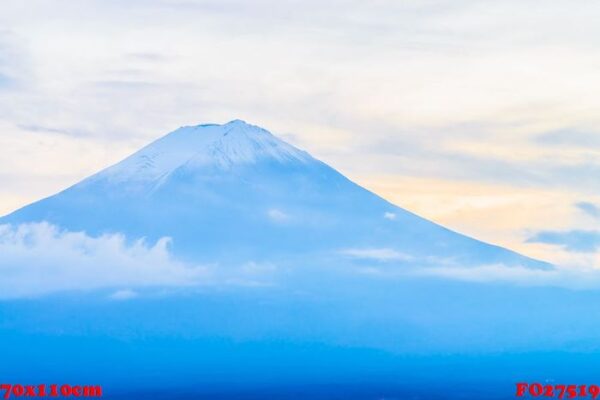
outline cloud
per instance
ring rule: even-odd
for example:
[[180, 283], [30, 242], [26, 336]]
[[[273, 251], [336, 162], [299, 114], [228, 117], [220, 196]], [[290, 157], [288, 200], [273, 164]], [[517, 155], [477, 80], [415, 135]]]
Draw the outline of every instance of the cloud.
[[597, 219], [598, 218], [600, 218], [600, 208], [594, 204], [589, 202], [579, 202], [575, 204], [575, 207], [582, 211], [588, 215], [593, 217]]
[[[164, 238], [151, 245], [141, 240], [131, 241], [119, 234], [115, 234], [92, 237], [82, 232], [68, 232], [44, 222], [14, 226], [0, 224], [0, 299], [28, 298], [66, 291], [87, 291], [109, 289], [108, 299], [116, 301], [130, 300], [139, 296], [140, 291], [150, 288], [190, 288], [209, 285], [214, 288], [218, 285], [261, 288], [277, 286], [282, 273], [290, 272], [272, 263], [251, 261], [223, 269], [216, 265], [199, 266], [187, 264], [175, 259], [169, 250], [169, 238]], [[535, 270], [513, 266], [491, 265], [464, 268], [443, 260], [419, 260], [391, 248], [355, 248], [339, 251], [344, 255], [357, 259], [384, 263], [407, 262], [402, 268], [389, 268], [392, 264], [357, 267], [354, 271], [376, 278], [407, 278], [414, 277], [447, 279], [483, 283], [504, 283], [533, 286], [556, 286], [578, 288], [600, 288], [600, 270], [589, 267], [600, 260], [600, 256], [596, 254], [585, 262], [583, 267], [565, 267], [549, 270]]]
[[[413, 275], [437, 277], [458, 280], [482, 283], [493, 282], [516, 283], [531, 286], [543, 286], [559, 283], [559, 276], [564, 275], [564, 272], [553, 270], [546, 271], [520, 267], [509, 267], [502, 265], [485, 265], [477, 267], [467, 268], [456, 267], [446, 268], [424, 268], [417, 271], [413, 271]], [[600, 285], [600, 272], [597, 272], [595, 277]]]
[[543, 243], [561, 246], [562, 247], [569, 251], [578, 252], [594, 252], [600, 248], [600, 232], [596, 231], [576, 230], [572, 230], [570, 231], [542, 231], [527, 240], [527, 242], [534, 243]]
[[[0, 225], [0, 298], [11, 298], [37, 296], [55, 292], [73, 290], [92, 290], [102, 288], [124, 288], [162, 286], [186, 287], [210, 282], [210, 271], [207, 267], [187, 265], [174, 259], [169, 251], [169, 238], [163, 238], [150, 245], [141, 240], [129, 243], [123, 235], [117, 234], [91, 237], [82, 232], [63, 231], [56, 227], [47, 223], [33, 223], [16, 226]], [[110, 297], [117, 299], [131, 298], [133, 293], [132, 289], [119, 289]]]
[[508, 267], [501, 265], [485, 265], [473, 268], [426, 268], [411, 271], [414, 276], [433, 277], [479, 283], [502, 283], [533, 287], [548, 286], [561, 287], [573, 289], [595, 289], [600, 287], [600, 269], [588, 268], [584, 269], [570, 268], [559, 268], [551, 270], [536, 270], [519, 267]]
[[19, 88], [19, 79], [25, 71], [26, 67], [24, 64], [23, 55], [22, 56], [23, 51], [11, 41], [15, 36], [13, 32], [0, 30], [0, 91]]
[[340, 253], [353, 258], [378, 261], [382, 262], [397, 261], [409, 261], [413, 259], [413, 257], [407, 254], [388, 248], [355, 248], [351, 249], [343, 249]]
[[374, 266], [356, 268], [357, 272], [375, 279], [442, 279], [476, 283], [481, 284], [503, 284], [530, 287], [558, 287], [579, 290], [600, 289], [600, 269], [588, 266], [584, 268], [560, 267], [549, 270], [532, 269], [523, 267], [506, 266], [501, 264], [494, 264], [470, 267], [450, 266], [439, 267], [423, 266], [410, 266], [400, 269], [379, 268]]
[[250, 261], [237, 265], [222, 266], [218, 264], [194, 265], [180, 261], [169, 251], [171, 238], [165, 237], [152, 244], [142, 239], [132, 241], [121, 234], [109, 234], [93, 237], [83, 232], [74, 232], [63, 230], [46, 222], [17, 225], [0, 225], [0, 299], [35, 297], [63, 291], [86, 291], [102, 289], [113, 289], [108, 298], [112, 300], [129, 300], [138, 296], [139, 288], [189, 288], [201, 286], [228, 286], [261, 287], [274, 286], [279, 269], [275, 264]]
[[9, 88], [13, 85], [13, 80], [7, 76], [0, 73], [0, 90], [4, 89]]
[[384, 214], [384, 218], [390, 220], [395, 220], [397, 216], [395, 213], [389, 212], [385, 212]]
[[139, 60], [151, 62], [157, 62], [166, 61], [167, 59], [164, 55], [157, 53], [132, 53], [127, 55], [127, 57], [129, 57], [135, 60]]
[[52, 127], [48, 127], [35, 125], [28, 125], [20, 124], [22, 125], [18, 125], [18, 128], [28, 131], [33, 132], [42, 132], [58, 134], [65, 135], [73, 135], [71, 136], [77, 135], [82, 136], [82, 133], [72, 132], [61, 129], [57, 129]]
[[269, 218], [270, 219], [275, 222], [281, 223], [286, 222], [290, 220], [290, 215], [279, 209], [278, 209], [273, 208], [268, 210], [267, 214]]
[[597, 132], [587, 131], [581, 131], [573, 129], [560, 129], [562, 130], [553, 131], [541, 134], [535, 137], [535, 141], [540, 144], [558, 146], [569, 146], [583, 148], [596, 148], [600, 147], [600, 138]]
[[129, 289], [125, 289], [123, 290], [119, 290], [113, 293], [109, 296], [110, 299], [115, 300], [123, 301], [124, 300], [129, 300], [138, 297], [138, 293], [135, 291]]

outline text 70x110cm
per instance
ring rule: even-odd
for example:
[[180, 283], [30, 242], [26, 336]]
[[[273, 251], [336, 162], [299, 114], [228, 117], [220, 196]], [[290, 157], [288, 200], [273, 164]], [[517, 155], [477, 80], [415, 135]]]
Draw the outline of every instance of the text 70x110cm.
[[0, 384], [0, 394], [3, 399], [7, 400], [13, 397], [17, 398], [24, 397], [73, 397], [96, 398], [102, 397], [102, 387], [98, 385], [71, 385], [65, 384], [61, 385], [55, 384], [45, 385], [47, 384], [32, 385], [10, 384], [2, 383], [4, 384]]

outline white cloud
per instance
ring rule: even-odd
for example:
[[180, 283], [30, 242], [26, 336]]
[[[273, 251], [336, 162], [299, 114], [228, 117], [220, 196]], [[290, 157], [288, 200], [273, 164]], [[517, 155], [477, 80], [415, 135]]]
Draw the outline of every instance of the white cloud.
[[413, 257], [407, 254], [388, 248], [354, 248], [352, 249], [344, 249], [340, 253], [354, 258], [360, 259], [373, 260], [386, 262], [389, 261], [409, 261], [413, 259]]
[[479, 283], [503, 283], [514, 284], [522, 286], [548, 286], [561, 287], [573, 289], [596, 289], [600, 288], [600, 269], [596, 268], [580, 268], [558, 267], [553, 270], [536, 270], [519, 267], [508, 267], [501, 265], [486, 265], [473, 268], [425, 268], [413, 271], [415, 275], [430, 277], [435, 277]]
[[[431, 268], [427, 267], [412, 271], [414, 275], [446, 278], [450, 279], [482, 283], [489, 282], [502, 282], [515, 283], [530, 286], [536, 286], [555, 285], [561, 283], [564, 285], [566, 282], [560, 279], [568, 275], [566, 271], [562, 270], [537, 270], [521, 267], [509, 267], [502, 265], [484, 265], [475, 267], [446, 267], [442, 268], [436, 267]], [[600, 270], [596, 277], [598, 281], [596, 285], [600, 284]], [[582, 273], [579, 270], [577, 274]]]
[[397, 216], [395, 213], [389, 212], [385, 212], [384, 214], [384, 218], [390, 220], [395, 220]]
[[400, 269], [379, 268], [375, 266], [356, 268], [357, 272], [374, 278], [393, 279], [420, 278], [428, 279], [435, 278], [485, 284], [506, 284], [529, 287], [539, 287], [543, 286], [558, 287], [581, 290], [582, 289], [600, 289], [600, 268], [566, 267], [558, 267], [548, 270], [531, 269], [524, 267], [507, 266], [500, 264], [484, 265], [469, 267], [452, 266], [449, 264], [437, 267], [413, 265]]
[[[33, 223], [18, 226], [0, 225], [0, 299], [35, 297], [63, 291], [86, 291], [100, 289], [110, 289], [109, 299], [117, 301], [129, 300], [138, 297], [140, 289], [156, 287], [187, 288], [203, 285], [216, 285], [258, 287], [271, 287], [278, 284], [278, 277], [287, 271], [272, 263], [251, 261], [229, 268], [221, 268], [217, 265], [203, 266], [188, 265], [175, 259], [169, 251], [169, 238], [164, 238], [151, 245], [139, 240], [129, 243], [123, 235], [116, 234], [92, 237], [82, 232], [63, 231], [47, 223]], [[559, 267], [553, 270], [538, 270], [500, 265], [485, 265], [474, 267], [462, 267], [440, 260], [422, 265], [411, 256], [390, 248], [356, 248], [339, 251], [344, 256], [378, 262], [411, 261], [402, 268], [391, 268], [392, 263], [380, 268], [375, 265], [357, 268], [356, 272], [376, 278], [394, 278], [403, 279], [412, 277], [448, 279], [478, 283], [503, 283], [527, 286], [553, 286], [579, 289], [600, 288], [600, 269], [579, 266]]]
[[108, 297], [113, 300], [118, 300], [120, 301], [132, 299], [138, 297], [138, 293], [137, 292], [130, 289], [125, 289], [121, 290], [118, 290], [113, 293]]
[[[84, 233], [63, 231], [47, 223], [34, 223], [17, 226], [0, 225], [0, 298], [7, 298], [36, 296], [59, 291], [74, 290], [91, 290], [101, 288], [124, 288], [158, 286], [191, 286], [210, 282], [210, 270], [205, 267], [187, 265], [174, 259], [168, 250], [169, 238], [163, 238], [152, 244], [147, 244], [142, 239], [128, 244], [126, 238], [119, 234], [91, 237]], [[122, 299], [132, 296], [134, 292], [129, 289], [114, 292], [111, 298]]]
[[267, 213], [268, 217], [273, 221], [281, 223], [289, 221], [290, 217], [290, 215], [279, 209], [272, 208], [274, 209], [269, 209]]

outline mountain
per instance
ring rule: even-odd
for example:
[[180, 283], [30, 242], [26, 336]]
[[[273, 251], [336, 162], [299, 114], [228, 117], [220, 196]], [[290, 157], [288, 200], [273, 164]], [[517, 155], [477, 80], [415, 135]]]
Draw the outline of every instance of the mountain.
[[[0, 225], [44, 221], [72, 233], [42, 241], [25, 228], [0, 228], [0, 374], [5, 382], [103, 383], [107, 398], [313, 399], [452, 398], [514, 398], [514, 382], [590, 382], [600, 366], [600, 324], [596, 317], [600, 290], [561, 286], [559, 280], [571, 276], [549, 265], [451, 231], [392, 204], [345, 178], [332, 168], [257, 127], [236, 120], [223, 125], [202, 125], [180, 128], [116, 164], [55, 195], [25, 207], [0, 219]], [[172, 238], [167, 265], [161, 252], [147, 252], [145, 246], [124, 246], [115, 237], [130, 240]], [[205, 270], [214, 273], [207, 281], [190, 279], [189, 271]], [[15, 298], [5, 294], [20, 285], [34, 288]], [[137, 279], [155, 274], [160, 280]], [[185, 280], [169, 279], [179, 273]], [[41, 228], [39, 235], [53, 236]]]
[[120, 162], [55, 195], [27, 206], [0, 219], [0, 225], [45, 221], [70, 231], [84, 231], [90, 235], [119, 232], [132, 240], [143, 237], [153, 241], [170, 236], [174, 254], [182, 259], [227, 266], [247, 262], [275, 261], [287, 264], [294, 260], [304, 263], [358, 263], [383, 262], [395, 265], [475, 266], [497, 264], [541, 269], [550, 268], [548, 264], [525, 257], [503, 248], [478, 241], [445, 228], [394, 205], [351, 181], [329, 166], [274, 136], [266, 130], [237, 120], [222, 125], [208, 124], [180, 128], [157, 140]]

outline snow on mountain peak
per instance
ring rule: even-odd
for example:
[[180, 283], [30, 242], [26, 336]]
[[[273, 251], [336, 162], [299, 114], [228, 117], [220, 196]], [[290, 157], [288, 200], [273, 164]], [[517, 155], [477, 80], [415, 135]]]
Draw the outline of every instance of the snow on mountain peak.
[[156, 180], [161, 178], [180, 167], [200, 168], [210, 166], [226, 169], [236, 164], [249, 164], [264, 160], [282, 162], [307, 162], [313, 159], [309, 154], [294, 147], [279, 139], [263, 128], [249, 124], [241, 120], [237, 119], [224, 124], [204, 124], [193, 126], [184, 126], [155, 141], [119, 163], [103, 171], [100, 175], [117, 181], [130, 180]]
[[145, 237], [154, 242], [168, 235], [176, 245], [176, 254], [202, 264], [242, 265], [248, 261], [301, 260], [301, 266], [313, 264], [327, 266], [331, 263], [358, 268], [373, 267], [377, 275], [385, 277], [389, 270], [382, 264], [439, 269], [447, 266], [468, 267], [504, 265], [548, 270], [548, 265], [458, 234], [393, 205], [348, 179], [327, 165], [273, 136], [267, 130], [236, 120], [222, 125], [211, 124], [182, 127], [147, 146], [118, 164], [49, 198], [32, 204], [1, 219], [0, 223], [19, 224], [44, 221], [72, 232], [84, 231], [94, 235], [119, 232], [130, 238]]

